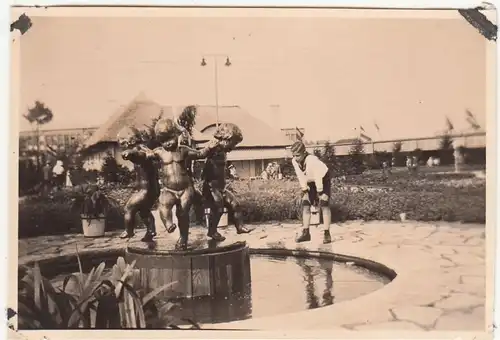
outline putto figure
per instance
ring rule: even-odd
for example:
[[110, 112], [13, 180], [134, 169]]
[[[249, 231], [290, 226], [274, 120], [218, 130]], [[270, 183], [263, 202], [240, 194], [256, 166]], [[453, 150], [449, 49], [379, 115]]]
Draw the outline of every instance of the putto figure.
[[172, 208], [176, 206], [176, 213], [179, 226], [180, 237], [176, 245], [176, 249], [181, 250], [187, 249], [187, 245], [189, 232], [189, 213], [195, 192], [194, 186], [186, 165], [188, 161], [196, 159], [204, 159], [218, 144], [216, 140], [209, 142], [207, 146], [201, 150], [196, 150], [184, 145], [179, 145], [179, 138], [181, 131], [176, 123], [171, 119], [160, 119], [155, 126], [155, 133], [157, 141], [162, 145], [152, 150], [144, 146], [141, 146], [144, 157], [149, 160], [158, 160], [160, 163], [160, 179], [162, 186], [159, 201], [159, 211], [160, 217], [168, 232], [172, 232], [176, 229], [172, 222]]
[[122, 158], [132, 162], [137, 170], [137, 191], [130, 197], [125, 206], [125, 231], [121, 234], [120, 238], [130, 238], [134, 236], [135, 222], [135, 217], [138, 212], [145, 225], [146, 224], [147, 230], [142, 240], [146, 242], [152, 241], [156, 234], [155, 222], [154, 217], [151, 211], [153, 207], [160, 195], [160, 187], [158, 179], [158, 170], [154, 160], [146, 158], [140, 146], [142, 142], [134, 133], [129, 133], [126, 137], [120, 136], [118, 138], [120, 145], [123, 149]]
[[217, 228], [225, 206], [227, 206], [230, 213], [233, 213], [236, 229], [238, 234], [251, 232], [242, 225], [241, 213], [239, 203], [234, 195], [230, 191], [226, 190], [226, 163], [227, 153], [234, 149], [234, 147], [243, 140], [242, 132], [237, 125], [230, 123], [224, 123], [219, 125], [213, 137], [218, 141], [218, 147], [212, 149], [208, 156], [203, 169], [203, 182], [202, 193], [205, 204], [207, 208], [208, 222], [208, 236], [214, 240], [220, 242], [226, 239], [218, 232]]

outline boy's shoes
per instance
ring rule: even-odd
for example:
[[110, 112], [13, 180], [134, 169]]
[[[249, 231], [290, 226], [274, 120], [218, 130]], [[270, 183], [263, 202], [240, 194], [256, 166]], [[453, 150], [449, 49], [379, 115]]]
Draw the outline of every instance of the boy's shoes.
[[323, 245], [324, 244], [328, 244], [332, 242], [331, 234], [330, 234], [329, 230], [325, 230], [324, 233]]
[[310, 230], [308, 229], [302, 229], [301, 235], [300, 236], [296, 238], [296, 242], [298, 243], [310, 241], [311, 239]]

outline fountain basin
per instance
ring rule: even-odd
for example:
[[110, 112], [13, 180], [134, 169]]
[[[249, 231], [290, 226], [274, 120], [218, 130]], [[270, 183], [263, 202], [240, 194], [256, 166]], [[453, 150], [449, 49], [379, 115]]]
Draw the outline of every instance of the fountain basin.
[[171, 287], [161, 293], [161, 297], [174, 298], [195, 298], [202, 297], [225, 298], [235, 294], [245, 294], [249, 289], [251, 280], [250, 273], [250, 262], [249, 249], [245, 242], [227, 242], [216, 244], [206, 240], [195, 240], [187, 251], [175, 250], [175, 241], [170, 239], [160, 239], [153, 243], [136, 242], [129, 244], [125, 251], [125, 259], [127, 263], [136, 262], [135, 267], [139, 269], [141, 285], [147, 290], [151, 291], [168, 283], [175, 282]]

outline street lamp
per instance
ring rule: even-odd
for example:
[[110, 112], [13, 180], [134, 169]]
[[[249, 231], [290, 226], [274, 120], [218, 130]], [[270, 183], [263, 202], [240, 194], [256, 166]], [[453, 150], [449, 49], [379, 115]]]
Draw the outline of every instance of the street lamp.
[[216, 116], [216, 125], [218, 128], [219, 124], [219, 110], [218, 89], [218, 62], [219, 58], [224, 57], [226, 58], [226, 61], [224, 65], [227, 67], [231, 66], [232, 64], [228, 56], [224, 55], [214, 54], [209, 54], [211, 55], [206, 55], [202, 58], [201, 62], [201, 66], [203, 67], [207, 65], [206, 58], [204, 57], [209, 57], [213, 58], [214, 66], [214, 82], [215, 94]]

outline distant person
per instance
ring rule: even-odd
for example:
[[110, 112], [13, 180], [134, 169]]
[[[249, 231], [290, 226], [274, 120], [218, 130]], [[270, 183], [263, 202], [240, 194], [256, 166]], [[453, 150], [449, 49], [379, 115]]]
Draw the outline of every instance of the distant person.
[[434, 162], [434, 158], [432, 156], [428, 158], [427, 162], [427, 166], [429, 167], [433, 167]]
[[409, 173], [413, 172], [412, 171], [412, 158], [409, 156], [407, 156], [406, 161], [406, 166], [408, 170]]
[[49, 193], [51, 188], [52, 177], [50, 161], [49, 163], [48, 160], [42, 169], [43, 177], [42, 188], [44, 196], [45, 195]]
[[329, 203], [331, 191], [331, 181], [328, 167], [316, 156], [308, 153], [302, 141], [297, 141], [292, 145], [291, 149], [293, 157], [292, 162], [294, 168], [302, 190], [302, 216], [303, 222], [301, 235], [296, 240], [296, 242], [303, 242], [311, 240], [310, 229], [311, 211], [311, 207], [314, 203], [318, 202], [322, 212], [323, 217], [324, 235], [323, 243], [327, 244], [332, 242], [330, 233], [331, 213]]
[[54, 177], [54, 181], [57, 187], [60, 189], [63, 187], [64, 182], [65, 178], [64, 176], [65, 170], [63, 166], [63, 162], [61, 160], [57, 160], [56, 164], [52, 170], [53, 175]]
[[440, 158], [437, 157], [433, 159], [433, 165], [435, 166], [439, 166], [440, 164]]

